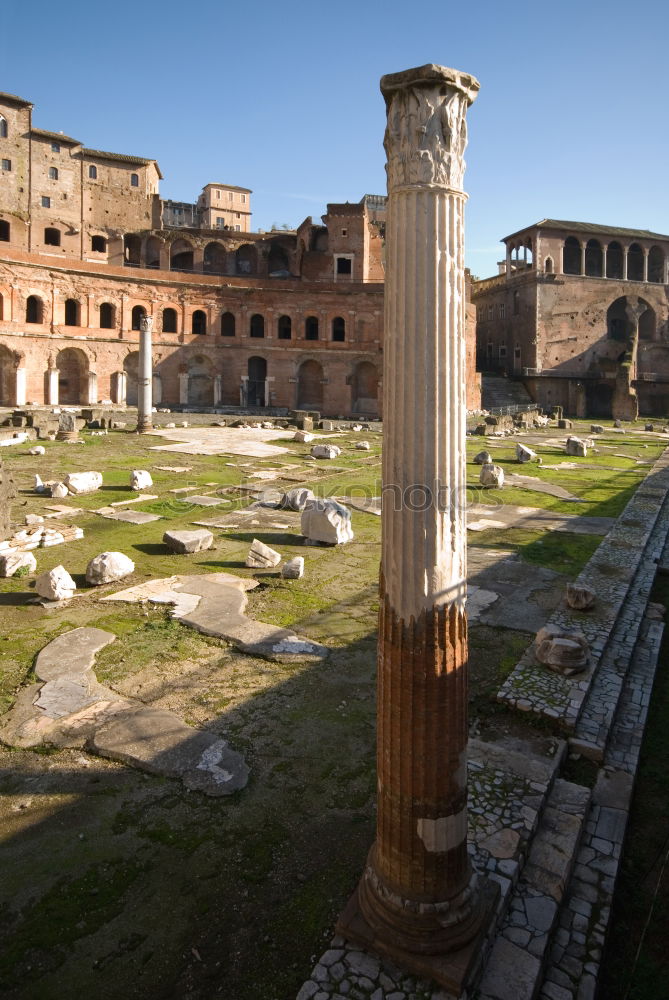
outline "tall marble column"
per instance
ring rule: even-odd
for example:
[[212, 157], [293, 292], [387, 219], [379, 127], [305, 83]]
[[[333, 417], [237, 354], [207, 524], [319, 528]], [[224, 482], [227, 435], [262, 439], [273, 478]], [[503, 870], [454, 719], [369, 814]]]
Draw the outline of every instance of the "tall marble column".
[[385, 140], [388, 182], [385, 295], [383, 501], [378, 664], [377, 753], [377, 833], [359, 886], [339, 922], [343, 936], [458, 991], [475, 958], [484, 912], [483, 897], [469, 864], [467, 848], [467, 673], [465, 457], [465, 300], [463, 214], [466, 197], [463, 187], [466, 111], [480, 88], [472, 76], [440, 66], [429, 65], [381, 78], [388, 118]]
[[140, 321], [140, 334], [138, 380], [138, 412], [137, 433], [145, 433], [152, 430], [152, 337], [153, 319], [149, 316], [143, 316]]

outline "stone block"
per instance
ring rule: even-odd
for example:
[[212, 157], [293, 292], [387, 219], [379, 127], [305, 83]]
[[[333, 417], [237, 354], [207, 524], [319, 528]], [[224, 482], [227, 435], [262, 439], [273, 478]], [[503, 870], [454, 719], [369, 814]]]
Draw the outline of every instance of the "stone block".
[[351, 523], [351, 514], [349, 510], [335, 501], [315, 499], [309, 502], [302, 513], [301, 524], [301, 533], [309, 540], [333, 545], [346, 543], [354, 538]]
[[595, 604], [596, 598], [595, 592], [586, 587], [571, 583], [568, 583], [566, 590], [566, 602], [569, 607], [576, 610], [588, 610]]
[[281, 509], [296, 511], [302, 511], [310, 500], [314, 499], [314, 495], [311, 489], [304, 487], [296, 487], [284, 493], [280, 505]]
[[304, 558], [300, 556], [297, 556], [285, 563], [281, 571], [281, 576], [286, 579], [299, 579], [303, 577], [304, 573]]
[[133, 470], [130, 475], [130, 489], [140, 492], [145, 489], [152, 487], [153, 481], [149, 472], [145, 470]]
[[14, 576], [18, 570], [25, 568], [31, 573], [35, 572], [37, 567], [35, 558], [31, 552], [19, 552], [0, 555], [0, 577], [7, 578]]
[[587, 447], [585, 442], [579, 438], [574, 436], [569, 436], [566, 441], [565, 450], [566, 454], [575, 457], [587, 457]]
[[482, 465], [491, 464], [493, 463], [493, 459], [490, 453], [486, 450], [482, 450], [475, 455], [473, 459], [474, 464]]
[[122, 579], [134, 572], [135, 564], [131, 559], [121, 552], [110, 551], [101, 553], [89, 561], [86, 571], [86, 580], [89, 584], [97, 586], [117, 581]]
[[318, 459], [333, 459], [337, 457], [341, 454], [341, 450], [338, 446], [330, 444], [318, 444], [311, 448], [311, 456]]
[[536, 461], [537, 455], [533, 450], [519, 443], [516, 446], [516, 457], [518, 462], [522, 464], [532, 461]]
[[502, 467], [491, 463], [487, 463], [482, 466], [480, 474], [480, 484], [487, 488], [501, 488], [504, 483], [504, 471]]
[[103, 480], [102, 474], [98, 472], [90, 471], [89, 472], [71, 473], [66, 476], [63, 482], [69, 492], [76, 495], [89, 493], [98, 490], [102, 486]]
[[76, 584], [70, 575], [61, 564], [37, 577], [35, 584], [36, 591], [40, 596], [53, 601], [64, 600], [72, 597], [76, 588]]
[[172, 551], [178, 554], [187, 554], [207, 550], [212, 548], [214, 539], [213, 534], [204, 528], [195, 530], [178, 530], [166, 531], [163, 536], [163, 543], [169, 547]]
[[264, 569], [276, 567], [281, 561], [282, 557], [279, 553], [257, 539], [253, 539], [252, 545], [246, 558], [245, 565], [250, 568], [262, 568]]

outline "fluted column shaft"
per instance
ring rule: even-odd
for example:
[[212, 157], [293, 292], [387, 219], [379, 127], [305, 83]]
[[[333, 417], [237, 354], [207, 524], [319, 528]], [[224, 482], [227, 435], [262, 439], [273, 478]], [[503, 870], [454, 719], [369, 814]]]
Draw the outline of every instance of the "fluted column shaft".
[[138, 379], [138, 415], [137, 432], [142, 433], [152, 430], [152, 331], [153, 321], [151, 317], [143, 317], [140, 323], [140, 333]]
[[382, 79], [389, 119], [385, 142], [388, 159], [387, 259], [385, 284], [383, 518], [378, 678], [378, 834], [359, 888], [360, 910], [381, 941], [404, 952], [436, 954], [462, 947], [479, 928], [481, 915], [466, 846], [467, 822], [467, 676], [465, 470], [465, 305], [463, 214], [466, 197], [462, 189], [466, 135], [465, 114], [479, 87], [472, 77], [442, 67], [428, 66]]

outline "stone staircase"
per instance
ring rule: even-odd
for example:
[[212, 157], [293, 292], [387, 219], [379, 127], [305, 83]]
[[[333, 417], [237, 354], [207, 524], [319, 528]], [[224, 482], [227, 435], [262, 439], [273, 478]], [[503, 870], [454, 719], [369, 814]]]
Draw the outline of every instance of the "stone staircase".
[[489, 410], [508, 407], [515, 407], [529, 405], [533, 405], [533, 401], [522, 382], [508, 377], [482, 374], [482, 408]]

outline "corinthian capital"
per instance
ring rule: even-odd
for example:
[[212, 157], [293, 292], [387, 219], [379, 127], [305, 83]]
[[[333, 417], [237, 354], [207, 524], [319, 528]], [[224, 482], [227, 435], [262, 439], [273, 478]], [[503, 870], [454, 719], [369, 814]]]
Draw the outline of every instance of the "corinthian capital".
[[478, 93], [479, 83], [473, 76], [449, 68], [429, 64], [418, 68], [382, 77], [381, 86], [387, 109], [387, 125], [384, 141], [387, 158], [388, 190], [405, 185], [443, 187], [462, 191], [465, 164], [463, 156], [467, 141], [466, 111]]

